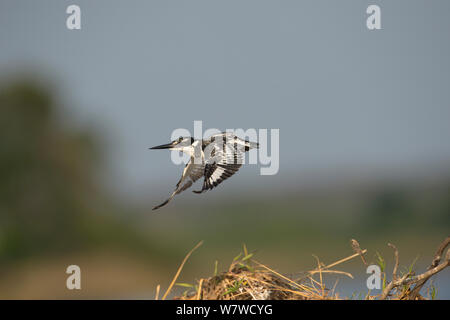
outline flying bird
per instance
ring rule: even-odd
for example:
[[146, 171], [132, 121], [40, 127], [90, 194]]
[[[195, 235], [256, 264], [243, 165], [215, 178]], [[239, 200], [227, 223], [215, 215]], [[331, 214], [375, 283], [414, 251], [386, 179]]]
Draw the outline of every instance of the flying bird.
[[212, 189], [237, 172], [242, 165], [244, 158], [244, 153], [254, 148], [258, 148], [260, 144], [241, 139], [232, 133], [225, 132], [220, 134], [212, 135], [208, 139], [196, 140], [191, 137], [180, 137], [170, 143], [150, 148], [151, 149], [161, 149], [178, 150], [191, 156], [184, 169], [181, 177], [177, 184], [175, 189], [169, 198], [161, 204], [152, 208], [155, 210], [165, 205], [171, 201], [173, 197], [187, 189], [200, 178], [204, 177], [202, 188], [199, 190], [194, 190], [193, 193], [202, 193]]

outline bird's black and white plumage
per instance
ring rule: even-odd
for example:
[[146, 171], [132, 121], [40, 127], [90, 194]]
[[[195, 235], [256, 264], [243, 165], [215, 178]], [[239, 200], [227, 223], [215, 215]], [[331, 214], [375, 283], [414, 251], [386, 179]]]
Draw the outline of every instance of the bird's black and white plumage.
[[258, 143], [251, 142], [239, 138], [232, 133], [224, 133], [213, 135], [207, 139], [201, 140], [195, 140], [191, 137], [182, 137], [167, 144], [151, 148], [152, 149], [168, 149], [181, 151], [190, 155], [190, 159], [184, 169], [181, 177], [177, 184], [175, 189], [171, 195], [166, 201], [159, 205], [154, 207], [153, 210], [157, 209], [167, 204], [176, 195], [191, 187], [193, 183], [203, 177], [203, 182], [201, 190], [194, 190], [195, 193], [201, 193], [214, 188], [237, 172], [242, 165], [244, 158], [244, 153], [253, 148], [258, 148]]

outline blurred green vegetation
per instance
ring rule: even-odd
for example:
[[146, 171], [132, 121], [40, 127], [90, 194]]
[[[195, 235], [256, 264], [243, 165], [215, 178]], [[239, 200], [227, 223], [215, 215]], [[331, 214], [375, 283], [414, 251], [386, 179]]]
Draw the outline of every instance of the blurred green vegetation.
[[87, 129], [79, 130], [66, 128], [62, 125], [59, 102], [54, 99], [51, 92], [30, 80], [17, 80], [0, 88], [0, 265], [35, 256], [68, 253], [103, 246], [122, 247], [127, 250], [144, 249], [151, 249], [148, 242], [143, 240], [127, 222], [115, 215], [116, 205], [111, 197], [106, 194], [98, 181], [99, 175], [102, 170], [102, 148], [95, 132]]

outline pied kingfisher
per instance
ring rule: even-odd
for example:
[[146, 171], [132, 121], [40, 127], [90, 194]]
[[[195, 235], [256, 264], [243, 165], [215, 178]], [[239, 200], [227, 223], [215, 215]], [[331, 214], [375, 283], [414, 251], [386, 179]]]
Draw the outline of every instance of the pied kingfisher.
[[223, 181], [237, 172], [241, 166], [243, 162], [245, 152], [253, 148], [258, 148], [260, 144], [241, 139], [232, 133], [224, 133], [213, 135], [207, 139], [199, 140], [195, 140], [191, 137], [180, 137], [170, 143], [150, 148], [151, 149], [162, 149], [177, 150], [188, 154], [190, 158], [184, 169], [181, 177], [177, 184], [175, 189], [169, 198], [161, 204], [152, 208], [155, 210], [167, 204], [176, 195], [187, 189], [196, 181], [200, 178], [204, 177], [203, 185], [201, 190], [194, 190], [195, 193], [202, 193], [215, 187]]

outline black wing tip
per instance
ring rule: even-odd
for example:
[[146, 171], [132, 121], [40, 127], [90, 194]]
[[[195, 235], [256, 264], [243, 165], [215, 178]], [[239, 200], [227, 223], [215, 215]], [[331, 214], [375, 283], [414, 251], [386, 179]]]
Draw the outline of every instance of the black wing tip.
[[161, 204], [156, 206], [152, 208], [152, 212], [153, 211], [162, 207], [168, 203], [170, 201], [168, 200], [167, 200]]

